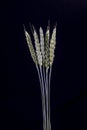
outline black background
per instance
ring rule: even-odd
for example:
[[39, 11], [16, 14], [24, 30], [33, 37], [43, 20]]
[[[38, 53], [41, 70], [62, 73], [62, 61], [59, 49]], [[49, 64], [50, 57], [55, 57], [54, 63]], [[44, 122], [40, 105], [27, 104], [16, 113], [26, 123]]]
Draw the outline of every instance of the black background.
[[[51, 30], [56, 21], [57, 23], [57, 42], [55, 54], [55, 60], [53, 66], [52, 78], [51, 83], [51, 114], [52, 130], [85, 130], [87, 129], [87, 95], [86, 97], [87, 89], [87, 68], [86, 70], [87, 65], [86, 60], [87, 62], [87, 56], [86, 58], [87, 50], [86, 46], [87, 42], [87, 3], [85, 0], [81, 1], [75, 0], [57, 0], [52, 1], [41, 0], [43, 1], [35, 0], [20, 1], [14, 0], [16, 1], [8, 1], [4, 3], [4, 9], [2, 13], [3, 19], [3, 27], [5, 27], [3, 34], [4, 36], [3, 41], [6, 40], [6, 42], [2, 42], [4, 47], [2, 54], [4, 58], [3, 57], [4, 68], [6, 67], [8, 71], [7, 78], [8, 81], [3, 80], [3, 84], [8, 83], [7, 87], [7, 91], [4, 90], [4, 94], [1, 101], [1, 120], [5, 122], [1, 129], [7, 128], [13, 130], [42, 130], [42, 118], [41, 103], [40, 90], [38, 78], [36, 69], [29, 52], [25, 38], [23, 28], [24, 23], [29, 33], [31, 33], [29, 23], [33, 23], [37, 30], [41, 25], [45, 31], [49, 19], [51, 23]], [[7, 95], [5, 99], [4, 97], [5, 93]], [[5, 72], [5, 69], [2, 70]]]

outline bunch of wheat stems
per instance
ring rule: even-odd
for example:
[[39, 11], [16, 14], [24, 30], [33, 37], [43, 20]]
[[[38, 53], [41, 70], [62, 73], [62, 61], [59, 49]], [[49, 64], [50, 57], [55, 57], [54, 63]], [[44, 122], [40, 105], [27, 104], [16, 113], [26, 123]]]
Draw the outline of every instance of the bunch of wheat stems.
[[41, 93], [42, 104], [43, 120], [43, 130], [51, 130], [50, 112], [50, 86], [51, 76], [52, 68], [54, 57], [54, 53], [56, 42], [56, 25], [54, 26], [53, 31], [50, 37], [50, 27], [48, 24], [45, 35], [44, 37], [44, 33], [42, 27], [39, 28], [39, 36], [40, 34], [39, 38], [36, 30], [34, 26], [32, 24], [32, 31], [34, 39], [35, 47], [33, 46], [31, 38], [29, 34], [26, 30], [24, 26], [24, 30], [26, 38], [26, 39], [29, 49], [31, 56], [35, 64], [37, 70], [40, 83]]

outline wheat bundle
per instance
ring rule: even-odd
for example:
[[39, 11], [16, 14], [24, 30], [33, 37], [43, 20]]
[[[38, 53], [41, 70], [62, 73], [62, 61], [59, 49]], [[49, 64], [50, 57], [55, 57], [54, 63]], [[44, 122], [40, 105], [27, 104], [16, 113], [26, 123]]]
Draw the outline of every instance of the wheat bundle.
[[55, 54], [54, 54], [56, 43], [56, 25], [54, 28], [51, 36], [51, 40], [50, 37], [50, 26], [47, 26], [46, 33], [45, 32], [45, 36], [44, 38], [44, 33], [42, 27], [39, 28], [40, 40], [37, 33], [34, 27], [33, 28], [33, 34], [35, 46], [35, 50], [32, 43], [31, 38], [29, 34], [25, 29], [26, 28], [24, 28], [26, 39], [30, 52], [32, 58], [36, 66], [39, 78], [41, 90], [42, 105], [43, 117], [43, 130], [51, 130], [50, 112], [50, 86], [51, 76], [52, 66], [54, 59]]

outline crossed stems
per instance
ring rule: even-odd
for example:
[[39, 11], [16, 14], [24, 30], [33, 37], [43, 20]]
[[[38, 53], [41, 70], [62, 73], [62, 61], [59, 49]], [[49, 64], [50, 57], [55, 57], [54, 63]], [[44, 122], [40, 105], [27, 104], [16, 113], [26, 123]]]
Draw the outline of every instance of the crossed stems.
[[52, 66], [51, 66], [48, 68], [46, 68], [42, 66], [36, 66], [38, 74], [40, 84], [41, 90], [42, 105], [43, 119], [43, 130], [51, 130], [51, 126], [50, 113], [50, 86], [51, 78]]

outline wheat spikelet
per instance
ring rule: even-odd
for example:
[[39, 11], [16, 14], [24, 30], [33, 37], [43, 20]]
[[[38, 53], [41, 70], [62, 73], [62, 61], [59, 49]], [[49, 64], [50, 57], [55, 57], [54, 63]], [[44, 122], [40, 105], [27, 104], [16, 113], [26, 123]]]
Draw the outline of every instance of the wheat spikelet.
[[38, 63], [41, 67], [42, 65], [42, 57], [40, 45], [38, 35], [36, 31], [35, 30], [34, 28], [34, 34], [33, 32], [35, 44], [37, 57], [38, 61]]
[[27, 31], [25, 30], [24, 29], [25, 33], [26, 39], [30, 52], [31, 56], [33, 60], [36, 65], [38, 64], [36, 54], [32, 43], [31, 38]]
[[39, 33], [40, 31], [40, 40], [41, 50], [43, 61], [43, 65], [44, 63], [44, 35], [43, 30], [40, 26]]
[[54, 57], [55, 56], [54, 53], [56, 42], [56, 25], [53, 30], [53, 31], [50, 42], [50, 67], [53, 63]]
[[50, 33], [49, 28], [48, 26], [46, 31], [45, 38], [45, 67], [48, 68], [49, 66], [49, 61], [50, 63], [49, 56], [49, 43]]

